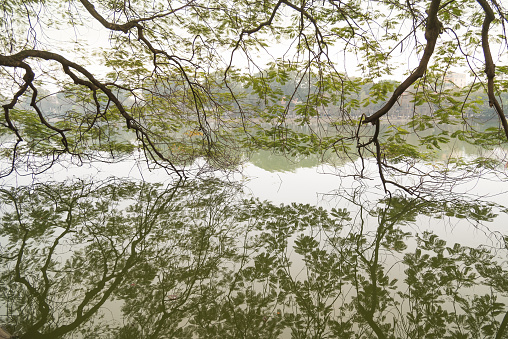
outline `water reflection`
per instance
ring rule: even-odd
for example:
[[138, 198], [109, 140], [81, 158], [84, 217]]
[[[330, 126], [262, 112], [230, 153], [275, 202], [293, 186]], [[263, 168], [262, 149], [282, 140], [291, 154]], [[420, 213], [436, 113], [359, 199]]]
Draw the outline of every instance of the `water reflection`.
[[[413, 225], [419, 216], [464, 218], [476, 223], [488, 223], [507, 210], [492, 203], [458, 197], [427, 199], [392, 196], [369, 202], [358, 195], [351, 198], [355, 208], [326, 209], [306, 204], [279, 205], [254, 199], [244, 199], [241, 186], [214, 179], [199, 181], [177, 181], [167, 186], [115, 179], [98, 182], [77, 180], [60, 183], [47, 182], [0, 191], [2, 203], [0, 297], [6, 315], [2, 320], [8, 330], [22, 338], [80, 337], [85, 338], [336, 338], [459, 338], [463, 337], [500, 338], [506, 335], [506, 295], [508, 291], [507, 238], [501, 235], [496, 243], [475, 248], [444, 241], [430, 232], [416, 233]], [[105, 317], [111, 310], [115, 319]]]
[[[396, 172], [389, 175], [398, 178], [394, 182], [404, 182], [404, 177], [413, 176], [421, 180], [426, 176], [438, 175], [437, 170], [445, 172], [441, 181], [445, 180], [447, 174], [451, 171], [464, 171], [477, 177], [480, 168], [484, 168], [484, 173], [506, 169], [508, 165], [507, 146], [497, 138], [482, 134], [476, 135], [476, 130], [483, 132], [494, 130], [498, 131], [498, 125], [490, 122], [484, 124], [465, 127], [455, 125], [433, 126], [417, 133], [410, 128], [405, 123], [384, 123], [380, 126], [380, 134], [382, 138], [381, 146], [386, 158], [391, 160], [386, 165], [385, 172], [390, 173], [396, 167]], [[333, 166], [344, 177], [364, 171], [366, 164], [350, 166], [363, 158], [373, 160], [376, 155], [372, 152], [367, 152], [360, 157], [357, 143], [326, 139], [338, 133], [332, 126], [326, 125], [313, 129], [307, 126], [299, 126], [295, 124], [289, 124], [284, 127], [290, 131], [299, 135], [302, 145], [308, 142], [307, 137], [313, 133], [317, 135], [314, 141], [319, 147], [307, 147], [304, 151], [296, 152], [297, 146], [279, 149], [258, 149], [249, 156], [249, 162], [262, 169], [271, 172], [295, 171], [302, 168], [312, 168], [326, 164]], [[414, 170], [415, 164], [431, 164], [433, 173], [428, 169], [420, 169]], [[362, 126], [369, 136], [373, 133], [373, 125]], [[373, 175], [366, 175], [374, 180], [379, 174], [377, 169]], [[279, 127], [270, 125], [263, 127], [276, 129]], [[346, 171], [340, 171], [340, 167], [347, 167]], [[433, 144], [429, 145], [429, 140], [435, 140]]]

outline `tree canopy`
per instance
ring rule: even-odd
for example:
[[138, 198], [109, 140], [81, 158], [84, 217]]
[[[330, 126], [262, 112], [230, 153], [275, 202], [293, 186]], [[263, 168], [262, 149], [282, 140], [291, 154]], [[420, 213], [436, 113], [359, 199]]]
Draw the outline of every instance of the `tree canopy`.
[[[4, 113], [1, 119], [2, 155], [9, 160], [2, 168], [2, 176], [21, 169], [43, 171], [60, 159], [77, 162], [96, 160], [115, 161], [137, 150], [141, 150], [149, 161], [184, 176], [185, 165], [203, 157], [210, 168], [231, 168], [240, 162], [249, 149], [263, 148], [283, 153], [318, 154], [336, 153], [345, 158], [375, 159], [385, 188], [390, 184], [415, 192], [399, 183], [400, 173], [421, 176], [421, 172], [413, 171], [415, 159], [421, 160], [446, 143], [458, 139], [489, 147], [504, 143], [508, 136], [508, 125], [504, 114], [501, 95], [507, 91], [506, 37], [507, 11], [498, 1], [299, 1], [97, 1], [25, 1], [9, 0], [2, 3], [0, 58], [2, 82], [1, 96]], [[384, 129], [380, 126], [396, 116], [396, 107], [405, 104], [407, 119], [395, 128]], [[486, 100], [498, 123], [485, 128], [481, 125]], [[468, 84], [458, 85], [450, 74], [457, 71], [468, 72]], [[500, 160], [490, 158], [476, 161], [483, 166], [494, 166]], [[448, 133], [445, 125], [462, 125], [460, 132]], [[293, 125], [309, 126], [310, 132], [298, 133]], [[439, 129], [430, 136], [424, 133], [431, 128]], [[411, 135], [418, 135], [417, 142], [407, 141]]]

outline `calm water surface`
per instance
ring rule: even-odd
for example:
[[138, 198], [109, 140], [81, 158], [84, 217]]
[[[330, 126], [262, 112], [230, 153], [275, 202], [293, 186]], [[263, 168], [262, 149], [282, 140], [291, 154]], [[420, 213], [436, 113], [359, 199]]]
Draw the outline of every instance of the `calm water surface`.
[[[360, 181], [337, 174], [337, 167], [319, 164], [311, 158], [289, 159], [261, 151], [237, 174], [222, 181], [213, 175], [207, 180], [178, 182], [168, 178], [162, 171], [147, 171], [142, 163], [134, 162], [97, 167], [55, 168], [35, 184], [30, 177], [11, 178], [3, 185], [19, 187], [18, 191], [3, 190], [1, 251], [3, 263], [1, 290], [2, 322], [10, 331], [28, 338], [58, 337], [79, 338], [388, 338], [428, 338], [463, 337], [494, 338], [503, 330], [501, 324], [507, 311], [508, 277], [506, 235], [506, 208], [508, 185], [503, 167], [498, 175], [473, 178], [453, 188], [459, 194], [434, 194], [423, 199], [398, 194], [386, 195], [376, 179]], [[464, 147], [456, 150], [466, 157], [472, 154]]]

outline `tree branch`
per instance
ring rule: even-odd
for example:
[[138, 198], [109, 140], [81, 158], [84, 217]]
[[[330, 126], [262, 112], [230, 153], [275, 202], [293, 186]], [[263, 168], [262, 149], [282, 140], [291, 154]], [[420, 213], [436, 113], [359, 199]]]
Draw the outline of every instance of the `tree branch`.
[[191, 5], [192, 0], [188, 3], [178, 8], [173, 10], [148, 17], [136, 19], [136, 20], [129, 21], [123, 24], [119, 24], [113, 23], [108, 21], [96, 11], [95, 6], [87, 0], [79, 0], [81, 3], [90, 14], [106, 28], [112, 30], [116, 31], [120, 31], [126, 33], [131, 29], [138, 26], [140, 22], [149, 21], [159, 18], [163, 18]]
[[495, 96], [494, 88], [495, 66], [492, 57], [489, 44], [489, 30], [490, 24], [495, 18], [494, 12], [486, 0], [477, 0], [485, 12], [485, 17], [483, 22], [481, 34], [482, 38], [482, 45], [485, 61], [485, 72], [487, 76], [487, 86], [489, 102], [490, 107], [494, 107], [503, 127], [507, 140], [508, 138], [508, 123], [501, 106]]
[[[3, 106], [5, 115], [9, 118], [9, 112], [15, 105], [19, 97], [26, 92], [27, 88], [32, 85], [33, 80], [35, 76], [31, 68], [23, 60], [30, 58], [38, 58], [46, 60], [50, 60], [58, 62], [62, 66], [64, 71], [76, 84], [84, 86], [94, 92], [100, 89], [117, 108], [126, 121], [126, 125], [128, 129], [132, 129], [139, 133], [138, 138], [143, 144], [150, 154], [153, 152], [159, 158], [166, 162], [174, 172], [181, 176], [183, 171], [176, 168], [170, 159], [163, 155], [153, 142], [145, 128], [127, 112], [125, 108], [116, 95], [104, 84], [98, 80], [86, 69], [82, 66], [71, 61], [56, 53], [46, 51], [34, 50], [24, 50], [9, 56], [0, 55], [0, 65], [9, 67], [22, 68], [26, 70], [24, 78], [25, 82], [9, 104]], [[18, 131], [9, 119], [8, 124], [10, 123], [9, 128], [15, 132], [19, 139], [22, 139]], [[85, 80], [79, 77], [72, 71], [75, 70], [85, 77]], [[62, 134], [63, 130], [58, 130], [49, 126], [52, 129]]]
[[440, 0], [432, 0], [429, 8], [425, 34], [427, 42], [423, 55], [417, 68], [406, 80], [397, 87], [393, 93], [391, 98], [376, 112], [370, 116], [364, 118], [362, 122], [363, 124], [372, 123], [379, 119], [389, 111], [397, 101], [400, 96], [418, 79], [424, 75], [431, 57], [433, 54], [437, 40], [442, 29], [442, 25], [437, 16], [440, 6]]

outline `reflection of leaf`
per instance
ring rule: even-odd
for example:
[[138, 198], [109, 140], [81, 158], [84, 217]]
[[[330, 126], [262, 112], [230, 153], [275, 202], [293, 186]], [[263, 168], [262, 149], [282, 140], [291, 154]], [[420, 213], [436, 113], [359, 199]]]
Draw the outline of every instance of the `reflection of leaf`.
[[[492, 220], [500, 208], [492, 204], [465, 200], [435, 201], [395, 196], [378, 201], [372, 209], [360, 205], [358, 215], [346, 209], [327, 210], [306, 204], [275, 205], [269, 202], [241, 199], [239, 187], [213, 179], [170, 187], [114, 180], [101, 183], [47, 184], [3, 191], [2, 234], [9, 235], [11, 243], [3, 248], [0, 260], [5, 268], [1, 273], [0, 298], [23, 317], [13, 322], [22, 333], [41, 320], [45, 325], [38, 330], [48, 334], [76, 319], [80, 302], [87, 299], [83, 311], [90, 309], [104, 297], [121, 303], [124, 326], [113, 329], [102, 327], [103, 332], [117, 338], [168, 336], [174, 338], [205, 337], [275, 337], [291, 332], [294, 337], [334, 337], [354, 338], [359, 333], [383, 332], [386, 337], [414, 338], [423, 336], [441, 338], [463, 335], [495, 336], [506, 308], [501, 295], [508, 291], [508, 272], [503, 256], [506, 249], [472, 248], [458, 244], [451, 245], [430, 231], [414, 236], [409, 230], [420, 215], [432, 216], [443, 212], [480, 220]], [[51, 254], [53, 243], [65, 231], [54, 250], [66, 257], [64, 261]], [[52, 320], [41, 316], [45, 302], [50, 309]], [[84, 321], [79, 330], [93, 332]], [[91, 316], [99, 323], [98, 309]], [[19, 202], [19, 215], [11, 206]], [[16, 235], [18, 229], [29, 230]], [[481, 295], [482, 288], [490, 290]]]
[[315, 239], [309, 236], [300, 235], [298, 239], [295, 242], [295, 252], [302, 255], [313, 252], [316, 248], [318, 248], [319, 244]]
[[273, 265], [276, 259], [275, 257], [271, 257], [266, 253], [262, 253], [260, 254], [254, 258], [255, 265], [255, 269], [256, 273], [261, 276], [258, 278], [261, 278], [267, 275], [272, 272], [273, 268]]

